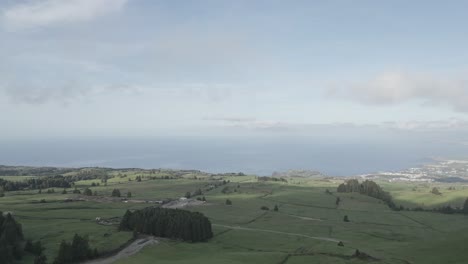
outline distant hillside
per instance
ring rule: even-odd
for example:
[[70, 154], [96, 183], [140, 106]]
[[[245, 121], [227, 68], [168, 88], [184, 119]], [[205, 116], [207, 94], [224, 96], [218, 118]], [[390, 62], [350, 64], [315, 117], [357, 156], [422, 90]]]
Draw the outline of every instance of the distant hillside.
[[285, 172], [274, 172], [272, 175], [272, 177], [293, 177], [291, 176], [298, 177], [302, 177], [306, 178], [311, 177], [319, 177], [326, 176], [320, 172], [316, 171], [308, 170], [289, 170]]

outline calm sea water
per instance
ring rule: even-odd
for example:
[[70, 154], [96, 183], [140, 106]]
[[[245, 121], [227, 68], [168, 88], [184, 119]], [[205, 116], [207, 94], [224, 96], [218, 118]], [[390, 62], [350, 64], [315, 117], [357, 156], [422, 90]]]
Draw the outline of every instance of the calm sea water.
[[284, 171], [290, 169], [302, 169], [317, 170], [330, 175], [353, 175], [380, 171], [397, 170], [420, 165], [435, 157], [458, 158], [468, 156], [467, 146], [453, 146], [430, 144], [426, 142], [373, 142], [369, 141], [339, 142], [308, 139], [236, 138], [214, 138], [170, 138], [148, 139], [55, 139], [0, 142], [0, 164], [5, 165], [60, 166], [73, 167], [94, 166], [124, 168], [128, 167], [151, 168], [195, 169], [211, 172], [241, 172], [268, 175], [275, 171]]

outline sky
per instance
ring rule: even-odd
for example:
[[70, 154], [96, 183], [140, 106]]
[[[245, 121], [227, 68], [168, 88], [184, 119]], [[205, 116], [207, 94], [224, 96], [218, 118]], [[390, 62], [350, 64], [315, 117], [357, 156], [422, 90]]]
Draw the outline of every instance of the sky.
[[135, 0], [0, 0], [0, 136], [3, 140], [56, 137], [118, 137], [279, 135], [286, 137], [322, 135], [332, 137], [376, 137], [380, 135], [408, 135], [468, 144], [468, 39], [468, 3], [464, 1], [346, 1], [306, 1]]

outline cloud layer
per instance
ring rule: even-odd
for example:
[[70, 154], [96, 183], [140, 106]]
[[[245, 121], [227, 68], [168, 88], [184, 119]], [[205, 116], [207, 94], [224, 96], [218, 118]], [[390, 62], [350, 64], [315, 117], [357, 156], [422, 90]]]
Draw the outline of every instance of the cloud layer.
[[228, 117], [224, 118], [204, 118], [205, 121], [213, 121], [220, 125], [228, 127], [255, 130], [286, 131], [296, 131], [309, 132], [318, 129], [332, 129], [336, 130], [349, 129], [378, 129], [400, 131], [415, 132], [468, 131], [468, 121], [463, 119], [451, 118], [442, 120], [422, 121], [412, 120], [414, 121], [405, 121], [383, 122], [375, 124], [338, 123], [329, 123], [325, 124], [315, 123], [300, 123], [281, 120], [260, 120], [255, 118], [233, 117]]
[[455, 111], [468, 112], [468, 78], [463, 76], [459, 77], [443, 78], [434, 76], [427, 74], [413, 74], [401, 72], [385, 72], [373, 78], [362, 82], [350, 82], [333, 86], [328, 93], [333, 96], [353, 100], [364, 104], [381, 105], [387, 105], [403, 103], [411, 101], [416, 101], [426, 105], [446, 105], [452, 107]]
[[21, 4], [14, 5], [4, 11], [1, 15], [3, 22], [7, 29], [14, 30], [31, 28], [47, 26], [58, 23], [66, 23], [78, 21], [88, 21], [98, 17], [104, 15], [121, 10], [128, 0], [65, 0], [34, 0]]

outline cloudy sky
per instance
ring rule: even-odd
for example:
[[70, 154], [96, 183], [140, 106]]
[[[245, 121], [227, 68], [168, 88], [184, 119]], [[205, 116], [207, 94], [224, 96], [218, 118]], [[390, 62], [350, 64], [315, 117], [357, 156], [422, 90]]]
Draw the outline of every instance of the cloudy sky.
[[381, 132], [400, 131], [417, 134], [463, 132], [468, 131], [468, 21], [466, 1], [344, 1], [302, 1], [136, 0], [0, 0], [0, 135], [3, 139], [27, 137], [65, 136], [73, 137], [86, 136], [235, 135], [254, 133], [312, 134], [318, 131], [348, 131], [349, 127]]

